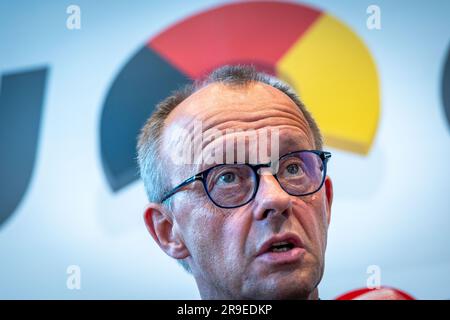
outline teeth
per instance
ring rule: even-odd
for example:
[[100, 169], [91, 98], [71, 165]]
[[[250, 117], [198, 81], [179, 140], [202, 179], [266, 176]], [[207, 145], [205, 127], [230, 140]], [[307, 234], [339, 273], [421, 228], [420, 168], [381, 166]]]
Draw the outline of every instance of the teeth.
[[273, 243], [272, 246], [278, 246], [285, 245], [289, 245], [290, 243], [286, 241], [282, 241], [282, 242]]
[[287, 241], [279, 241], [281, 242], [273, 243], [270, 250], [272, 252], [285, 252], [291, 250], [293, 247], [292, 243], [291, 243]]
[[283, 247], [279, 248], [274, 248], [273, 247], [272, 252], [282, 252], [289, 251], [290, 249], [286, 247]]

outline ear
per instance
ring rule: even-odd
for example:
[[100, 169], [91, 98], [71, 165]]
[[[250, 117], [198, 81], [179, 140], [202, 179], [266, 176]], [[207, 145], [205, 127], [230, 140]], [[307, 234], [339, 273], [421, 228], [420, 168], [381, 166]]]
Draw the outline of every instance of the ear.
[[184, 243], [178, 229], [174, 224], [170, 214], [161, 204], [154, 203], [150, 203], [144, 213], [144, 220], [148, 230], [155, 241], [166, 254], [176, 259], [183, 259], [189, 256], [189, 252]]
[[333, 185], [330, 177], [328, 176], [326, 176], [324, 184], [325, 186], [326, 199], [327, 203], [327, 219], [328, 225], [330, 224], [331, 216], [331, 210], [333, 199]]

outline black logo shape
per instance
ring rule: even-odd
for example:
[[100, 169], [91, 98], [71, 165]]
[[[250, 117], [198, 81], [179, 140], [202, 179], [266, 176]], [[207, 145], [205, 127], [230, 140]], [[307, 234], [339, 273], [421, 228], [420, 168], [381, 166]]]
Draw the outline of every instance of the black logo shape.
[[138, 172], [136, 158], [136, 144], [139, 131], [153, 111], [156, 104], [169, 95], [172, 90], [188, 82], [188, 78], [148, 47], [143, 47], [125, 66], [120, 72], [114, 81], [105, 100], [101, 119], [100, 130], [101, 157], [105, 174], [110, 186], [115, 193], [138, 178]]
[[4, 75], [1, 79], [0, 96], [0, 190], [0, 226], [4, 223], [7, 218], [11, 216], [23, 197], [26, 191], [32, 176], [35, 161], [43, 103], [47, 74], [47, 67], [38, 69]]
[[446, 61], [444, 67], [442, 85], [442, 95], [444, 110], [447, 120], [450, 129], [450, 46], [448, 47]]

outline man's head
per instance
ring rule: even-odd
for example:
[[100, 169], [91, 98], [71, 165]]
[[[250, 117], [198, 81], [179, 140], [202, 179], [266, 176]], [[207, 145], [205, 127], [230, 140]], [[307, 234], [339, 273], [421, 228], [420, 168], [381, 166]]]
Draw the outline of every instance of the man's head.
[[[206, 170], [228, 162], [230, 153], [239, 154], [239, 139], [244, 142], [244, 158], [236, 163], [262, 164], [275, 162], [284, 155], [303, 150], [322, 150], [322, 141], [319, 129], [311, 116], [291, 89], [279, 81], [245, 66], [228, 66], [216, 70], [204, 80], [183, 88], [161, 102], [143, 128], [138, 143], [138, 157], [141, 173], [150, 202], [144, 216], [147, 227], [157, 244], [170, 256], [183, 262], [184, 266], [193, 274], [203, 298], [241, 299], [292, 298], [317, 298], [317, 286], [323, 274], [324, 258], [333, 192], [331, 181], [322, 171], [327, 161], [312, 153], [295, 153], [280, 160], [276, 169], [263, 167], [256, 177], [234, 175], [228, 168], [215, 179], [209, 173], [204, 184], [199, 177], [177, 190], [169, 199], [162, 201], [171, 190], [185, 180]], [[193, 137], [194, 148], [188, 148], [199, 161], [175, 162], [173, 154], [186, 143], [186, 136]], [[246, 201], [239, 195], [246, 189], [255, 191]], [[220, 196], [226, 199], [227, 205], [223, 206], [213, 200]], [[218, 185], [227, 192], [211, 196]], [[304, 177], [315, 176], [303, 183], [301, 172]], [[309, 163], [303, 168], [297, 164], [303, 161]], [[271, 139], [261, 139], [268, 131]], [[248, 138], [252, 132], [257, 139]], [[242, 204], [246, 204], [234, 207], [228, 204]], [[234, 155], [231, 162], [238, 160]]]

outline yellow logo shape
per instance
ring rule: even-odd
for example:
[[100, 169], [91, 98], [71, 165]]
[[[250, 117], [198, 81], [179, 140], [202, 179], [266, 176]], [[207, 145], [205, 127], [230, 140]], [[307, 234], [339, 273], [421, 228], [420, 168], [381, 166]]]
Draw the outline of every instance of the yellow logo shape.
[[377, 129], [380, 110], [380, 99], [378, 79], [375, 65], [368, 50], [362, 41], [345, 25], [329, 15], [323, 13], [309, 29], [286, 53], [277, 63], [277, 73], [283, 79], [293, 85], [321, 128], [324, 138], [324, 142], [329, 146], [365, 155], [369, 152]]

